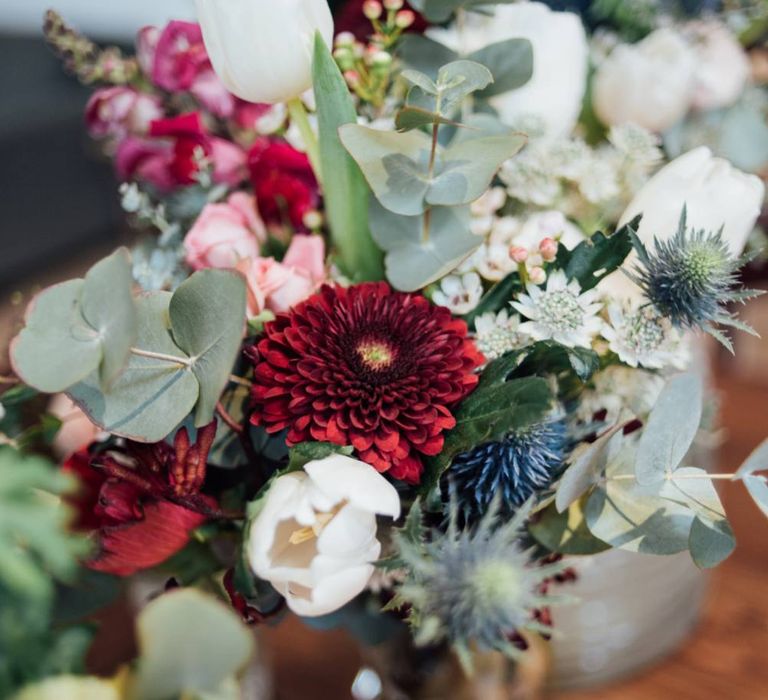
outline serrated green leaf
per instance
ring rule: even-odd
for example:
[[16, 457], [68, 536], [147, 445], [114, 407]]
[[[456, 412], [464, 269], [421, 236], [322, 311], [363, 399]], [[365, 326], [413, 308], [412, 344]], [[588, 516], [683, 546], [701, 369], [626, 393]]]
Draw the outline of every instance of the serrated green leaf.
[[662, 481], [667, 473], [673, 471], [678, 467], [688, 451], [700, 426], [703, 406], [703, 387], [700, 378], [692, 374], [681, 374], [672, 378], [663, 389], [645, 425], [638, 447], [636, 462], [636, 475], [640, 484], [650, 484]]
[[313, 68], [313, 78], [317, 108], [320, 154], [323, 172], [331, 174], [323, 182], [323, 191], [325, 211], [328, 218], [332, 237], [341, 265], [348, 276], [355, 281], [379, 280], [382, 275], [382, 255], [373, 243], [368, 226], [367, 204], [368, 200], [368, 187], [358, 166], [343, 147], [339, 138], [339, 128], [343, 125], [356, 123], [357, 117], [350, 93], [337, 65], [320, 34], [315, 37]]
[[193, 589], [183, 589], [164, 594], [147, 605], [139, 616], [137, 623], [138, 644], [140, 652], [135, 683], [129, 696], [138, 700], [164, 700], [171, 697], [188, 696], [200, 696], [221, 691], [245, 665], [254, 652], [252, 634], [232, 609], [212, 597]]
[[494, 77], [494, 82], [486, 88], [480, 91], [477, 96], [486, 99], [521, 87], [531, 80], [533, 72], [533, 49], [530, 41], [525, 38], [512, 38], [491, 44], [469, 55], [468, 58], [487, 67]]
[[609, 237], [599, 232], [594, 234], [590, 239], [582, 242], [572, 250], [567, 250], [564, 245], [558, 248], [557, 266], [565, 271], [567, 277], [578, 281], [583, 291], [594, 288], [599, 282], [613, 272], [620, 268], [632, 249], [632, 235], [636, 229], [641, 217], [636, 218]]
[[137, 317], [132, 295], [133, 278], [129, 253], [124, 247], [97, 263], [86, 274], [82, 291], [81, 305], [83, 318], [97, 334], [101, 344], [102, 358], [100, 377], [103, 386], [108, 387], [117, 377], [128, 362], [130, 349], [135, 339], [137, 331]]
[[168, 291], [139, 296], [135, 301], [138, 314], [137, 348], [180, 358], [178, 364], [147, 357], [132, 355], [128, 367], [108, 391], [103, 392], [95, 373], [70, 389], [68, 394], [89, 416], [92, 421], [108, 432], [142, 442], [158, 442], [172, 432], [192, 410], [198, 398], [199, 390], [197, 379], [188, 366], [189, 358], [172, 340], [169, 325], [169, 307], [172, 296]]
[[[437, 207], [430, 210], [428, 222], [425, 222], [425, 215], [406, 217], [393, 214], [372, 198], [370, 206], [370, 217], [372, 233], [379, 247], [387, 253], [385, 261], [387, 279], [399, 291], [414, 291], [422, 288], [442, 277], [453, 269], [482, 244], [482, 239], [471, 232], [469, 207]], [[428, 229], [425, 237], [425, 225]]]
[[200, 427], [209, 423], [213, 418], [215, 407], [227, 382], [242, 341], [246, 308], [246, 291], [244, 279], [236, 272], [229, 270], [206, 269], [195, 273], [179, 286], [171, 298], [169, 312], [172, 336], [177, 346], [189, 356], [190, 367], [199, 384], [199, 395], [196, 408], [195, 426]]
[[599, 368], [600, 362], [597, 353], [588, 348], [570, 348], [553, 341], [539, 341], [521, 350], [521, 354], [518, 364], [518, 376], [524, 376], [530, 374], [557, 374], [563, 372], [573, 372], [581, 382], [587, 382]]

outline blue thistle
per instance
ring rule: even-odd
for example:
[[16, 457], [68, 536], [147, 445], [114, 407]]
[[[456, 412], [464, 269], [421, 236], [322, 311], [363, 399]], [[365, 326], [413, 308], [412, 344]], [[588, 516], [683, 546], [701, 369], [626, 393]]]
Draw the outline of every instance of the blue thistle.
[[550, 485], [563, 463], [566, 455], [567, 439], [565, 421], [560, 418], [551, 418], [509, 433], [503, 440], [482, 444], [456, 457], [446, 474], [451, 490], [455, 492], [462, 515], [471, 522], [484, 514], [495, 497], [499, 497], [500, 511], [504, 516], [512, 513], [530, 498]]
[[394, 540], [399, 560], [407, 572], [406, 579], [396, 586], [396, 597], [387, 607], [394, 610], [409, 605], [409, 620], [417, 646], [447, 642], [453, 646], [465, 667], [471, 668], [471, 646], [476, 645], [483, 650], [497, 650], [515, 658], [521, 651], [510, 641], [514, 633], [527, 630], [550, 633], [549, 627], [536, 621], [536, 610], [560, 601], [555, 597], [545, 595], [542, 583], [564, 570], [563, 562], [541, 566], [532, 557], [532, 551], [525, 549], [522, 543], [523, 527], [530, 513], [530, 506], [521, 508], [511, 520], [500, 522], [497, 498], [476, 527], [458, 528], [456, 503], [452, 503], [450, 520], [446, 532], [434, 531], [426, 533], [422, 527], [414, 528], [413, 522], [421, 523], [421, 511], [417, 502], [408, 518], [412, 525], [395, 533]]
[[630, 276], [642, 289], [645, 295], [662, 316], [669, 318], [674, 325], [682, 329], [698, 328], [712, 335], [733, 353], [733, 348], [729, 338], [716, 326], [729, 326], [755, 335], [754, 330], [727, 310], [726, 304], [736, 301], [743, 302], [762, 292], [739, 288], [738, 271], [749, 258], [735, 258], [730, 253], [721, 230], [716, 233], [686, 228], [686, 210], [684, 206], [677, 232], [667, 241], [654, 240], [654, 248], [651, 253], [635, 234], [633, 242], [641, 264]]

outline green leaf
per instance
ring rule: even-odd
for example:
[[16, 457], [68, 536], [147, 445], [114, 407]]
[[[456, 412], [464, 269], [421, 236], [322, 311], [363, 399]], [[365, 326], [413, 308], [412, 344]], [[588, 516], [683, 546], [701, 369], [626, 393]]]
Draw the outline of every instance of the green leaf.
[[531, 79], [533, 72], [533, 49], [530, 41], [525, 38], [512, 38], [492, 44], [472, 53], [468, 58], [487, 67], [494, 77], [494, 82], [479, 93], [478, 97], [485, 99], [522, 87]]
[[447, 434], [443, 449], [439, 455], [429, 460], [422, 482], [421, 494], [427, 494], [438, 482], [441, 475], [449, 466], [455, 456], [475, 446], [491, 441], [500, 439], [514, 429], [519, 429], [541, 420], [551, 407], [552, 396], [547, 381], [540, 378], [526, 378], [507, 381], [497, 375], [492, 382], [483, 376], [477, 389], [464, 400], [455, 413], [456, 426]]
[[28, 384], [45, 393], [53, 393], [65, 390], [98, 368], [102, 355], [98, 339], [82, 318], [80, 311], [80, 301], [84, 282], [80, 278], [49, 287], [34, 298], [27, 309], [24, 328], [11, 344], [10, 353], [15, 372]]
[[527, 138], [524, 134], [509, 133], [504, 135], [488, 136], [468, 139], [453, 144], [440, 155], [437, 173], [428, 191], [426, 198], [430, 204], [451, 206], [467, 204], [480, 197], [488, 188], [494, 176], [503, 162], [510, 158], [525, 145]]
[[183, 589], [164, 594], [147, 605], [139, 616], [137, 623], [138, 644], [140, 651], [136, 680], [131, 696], [137, 700], [163, 700], [167, 698], [183, 696], [200, 696], [207, 693], [217, 693], [230, 684], [254, 653], [252, 634], [230, 607], [195, 589]]
[[196, 409], [195, 423], [196, 427], [204, 426], [212, 420], [216, 404], [227, 382], [242, 342], [246, 305], [246, 292], [244, 279], [238, 273], [228, 270], [207, 269], [195, 273], [178, 287], [170, 301], [169, 312], [172, 335], [178, 347], [189, 356], [190, 367], [199, 384], [199, 396]]
[[642, 433], [638, 447], [636, 462], [636, 475], [640, 484], [652, 484], [663, 480], [668, 472], [674, 471], [678, 467], [692, 444], [700, 425], [703, 405], [703, 387], [700, 378], [692, 374], [681, 374], [672, 378], [665, 386], [651, 412]]
[[592, 555], [610, 549], [610, 545], [595, 537], [587, 526], [582, 507], [579, 503], [574, 503], [562, 513], [552, 504], [537, 514], [529, 526], [529, 531], [536, 540], [550, 551], [568, 555]]
[[406, 106], [397, 113], [395, 123], [396, 128], [400, 132], [408, 131], [430, 125], [436, 124], [449, 125], [457, 127], [462, 127], [461, 123], [446, 118], [436, 113], [418, 107]]
[[415, 0], [409, 4], [421, 13], [431, 23], [441, 24], [449, 20], [459, 8], [470, 9], [477, 8], [478, 10], [493, 4], [508, 4], [519, 0], [475, 0]]
[[349, 456], [354, 452], [353, 448], [349, 446], [340, 446], [335, 444], [324, 442], [302, 442], [290, 448], [289, 453], [289, 460], [285, 469], [280, 472], [282, 474], [303, 469], [306, 464], [312, 461], [323, 459], [332, 455], [337, 454]]
[[581, 445], [582, 449], [574, 451], [570, 459], [570, 464], [561, 479], [557, 488], [555, 504], [557, 512], [563, 513], [589, 489], [598, 483], [611, 457], [620, 446], [622, 441], [621, 432], [625, 424], [620, 423], [605, 432], [592, 443], [588, 445]]
[[417, 70], [407, 69], [401, 72], [401, 77], [415, 86], [420, 88], [429, 95], [437, 95], [439, 91], [437, 86], [432, 78]]
[[406, 216], [413, 216], [423, 213], [425, 207], [424, 198], [429, 188], [428, 169], [431, 147], [430, 138], [418, 131], [400, 133], [378, 130], [354, 124], [347, 124], [338, 129], [341, 141], [360, 167], [368, 183], [382, 205], [391, 211]]
[[430, 210], [426, 222], [425, 215], [410, 217], [399, 216], [389, 211], [372, 198], [370, 206], [370, 216], [372, 232], [377, 243], [387, 253], [385, 261], [387, 279], [399, 291], [416, 291], [437, 280], [452, 270], [482, 243], [482, 239], [471, 232], [469, 207], [456, 208], [436, 207]]
[[712, 568], [718, 565], [728, 558], [735, 548], [736, 544], [730, 525], [725, 520], [720, 527], [713, 527], [705, 521], [697, 517], [693, 521], [689, 538], [689, 549], [694, 562], [699, 568]]
[[419, 34], [409, 33], [403, 36], [396, 48], [397, 55], [404, 63], [416, 72], [420, 72], [434, 81], [441, 67], [459, 58], [458, 54], [442, 44]]
[[82, 314], [84, 319], [97, 334], [101, 342], [103, 357], [100, 373], [101, 384], [108, 387], [117, 377], [128, 362], [130, 349], [135, 339], [137, 331], [136, 311], [132, 295], [133, 278], [129, 253], [124, 247], [95, 264], [86, 274], [82, 292]]
[[743, 480], [745, 486], [758, 507], [768, 518], [768, 480], [765, 475], [758, 475], [754, 472], [768, 471], [768, 440], [764, 440], [750, 455], [737, 472], [735, 478]]
[[331, 231], [331, 235], [341, 263], [348, 276], [357, 281], [377, 280], [382, 278], [381, 254], [372, 241], [368, 226], [368, 188], [360, 170], [341, 144], [339, 137], [339, 128], [343, 125], [356, 123], [357, 116], [348, 88], [324, 41], [318, 34], [315, 38], [313, 68], [313, 77], [318, 120], [320, 155], [323, 172], [328, 173], [323, 184], [324, 204]]
[[437, 105], [441, 114], [450, 115], [460, 104], [465, 98], [474, 92], [482, 90], [492, 83], [494, 78], [490, 70], [481, 64], [470, 60], [456, 60], [444, 66], [439, 69], [436, 83], [437, 93]]
[[102, 391], [95, 373], [69, 390], [68, 395], [88, 414], [92, 421], [108, 432], [142, 442], [158, 442], [172, 432], [192, 410], [198, 398], [199, 390], [197, 379], [188, 367], [189, 357], [174, 343], [170, 333], [169, 308], [172, 295], [166, 291], [137, 297], [138, 325], [136, 348], [179, 358], [178, 364], [149, 357], [132, 355], [128, 367], [108, 391]]
[[77, 580], [67, 585], [61, 585], [57, 587], [53, 611], [53, 622], [58, 625], [71, 625], [102, 609], [114, 601], [122, 590], [122, 579], [106, 574], [88, 569], [82, 569], [78, 574]]
[[560, 268], [564, 269], [568, 278], [577, 280], [583, 291], [594, 288], [600, 281], [619, 268], [632, 250], [632, 235], [636, 230], [641, 217], [637, 217], [609, 237], [599, 232], [594, 234], [590, 239], [581, 243], [570, 251], [563, 246], [559, 246], [556, 264]]
[[600, 364], [599, 355], [589, 348], [570, 348], [553, 341], [539, 341], [521, 350], [517, 374], [523, 376], [530, 374], [546, 375], [572, 371], [582, 383], [588, 381], [599, 368]]

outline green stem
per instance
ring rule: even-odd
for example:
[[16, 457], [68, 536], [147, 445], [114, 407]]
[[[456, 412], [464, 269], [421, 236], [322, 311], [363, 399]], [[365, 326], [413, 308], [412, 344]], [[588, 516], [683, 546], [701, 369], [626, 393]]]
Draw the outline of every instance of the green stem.
[[296, 125], [299, 130], [306, 148], [306, 152], [308, 156], [318, 182], [322, 184], [322, 176], [320, 160], [318, 140], [309, 122], [306, 109], [301, 99], [297, 97], [290, 100], [287, 104], [291, 121]]
[[[438, 143], [439, 126], [439, 122], [434, 122], [432, 130], [432, 136], [430, 157], [428, 169], [428, 178], [431, 183], [434, 176]], [[431, 208], [427, 208], [423, 217], [422, 240], [425, 244], [429, 239], [430, 228], [431, 220]], [[438, 112], [439, 110], [439, 98], [438, 100]]]

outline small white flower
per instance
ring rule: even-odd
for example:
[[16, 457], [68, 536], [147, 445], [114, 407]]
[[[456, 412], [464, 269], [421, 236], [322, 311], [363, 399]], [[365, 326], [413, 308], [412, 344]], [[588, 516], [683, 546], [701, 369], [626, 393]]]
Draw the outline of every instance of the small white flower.
[[476, 336], [476, 344], [485, 357], [490, 361], [502, 356], [507, 352], [525, 345], [525, 341], [519, 332], [520, 320], [517, 315], [510, 315], [507, 309], [503, 309], [497, 313], [489, 312], [476, 318], [475, 322]]
[[620, 357], [621, 361], [633, 367], [641, 366], [651, 369], [659, 369], [670, 366], [681, 369], [687, 365], [688, 357], [679, 334], [672, 326], [670, 320], [660, 316], [652, 306], [645, 306], [634, 310], [623, 308], [618, 304], [611, 304], [608, 309], [610, 325], [606, 324], [601, 331], [602, 336], [609, 341], [609, 348]]
[[593, 204], [609, 201], [620, 193], [620, 188], [615, 167], [607, 160], [599, 158], [592, 158], [589, 164], [589, 169], [579, 181], [579, 190], [587, 201]]
[[494, 244], [488, 243], [481, 246], [478, 250], [478, 255], [475, 262], [477, 270], [482, 277], [487, 280], [496, 282], [501, 280], [516, 268], [516, 265], [509, 254], [509, 246], [501, 244]]
[[249, 561], [256, 575], [270, 582], [286, 600], [288, 607], [300, 616], [321, 616], [337, 610], [364, 590], [374, 572], [374, 563], [380, 557], [381, 545], [376, 538], [377, 530], [376, 515], [399, 518], [400, 500], [396, 489], [369, 464], [341, 455], [332, 456], [307, 463], [303, 470], [278, 477], [269, 488], [264, 506], [251, 525], [247, 548]]
[[478, 217], [487, 217], [491, 216], [504, 206], [506, 199], [506, 193], [503, 187], [493, 187], [488, 190], [479, 198], [470, 204], [472, 215]]
[[592, 382], [594, 389], [586, 391], [582, 394], [576, 414], [577, 418], [585, 422], [591, 422], [596, 414], [602, 411], [606, 412], [605, 422], [611, 424], [616, 422], [625, 410], [643, 420], [654, 406], [665, 383], [664, 377], [657, 373], [617, 365], [613, 365], [594, 375]]
[[500, 173], [500, 177], [507, 186], [507, 191], [510, 196], [524, 203], [529, 203], [544, 207], [553, 205], [561, 194], [562, 188], [559, 176], [549, 164], [545, 145], [538, 148], [534, 146], [525, 149], [521, 154], [505, 162]]
[[568, 281], [563, 270], [556, 270], [549, 275], [545, 290], [533, 284], [527, 284], [527, 294], [520, 294], [519, 301], [510, 303], [522, 315], [531, 320], [520, 325], [519, 331], [538, 341], [551, 339], [569, 347], [591, 347], [593, 338], [600, 332], [603, 323], [597, 315], [603, 305], [596, 302], [598, 294], [594, 289], [583, 293], [577, 280]]
[[635, 124], [612, 125], [607, 138], [615, 148], [629, 159], [639, 164], [646, 164], [649, 168], [663, 161], [663, 153], [659, 146], [660, 138], [653, 133]]
[[432, 299], [435, 304], [446, 307], [455, 315], [462, 315], [470, 312], [476, 307], [482, 297], [483, 291], [481, 279], [476, 272], [468, 272], [460, 276], [456, 275], [449, 275], [440, 282], [440, 289], [434, 292]]

